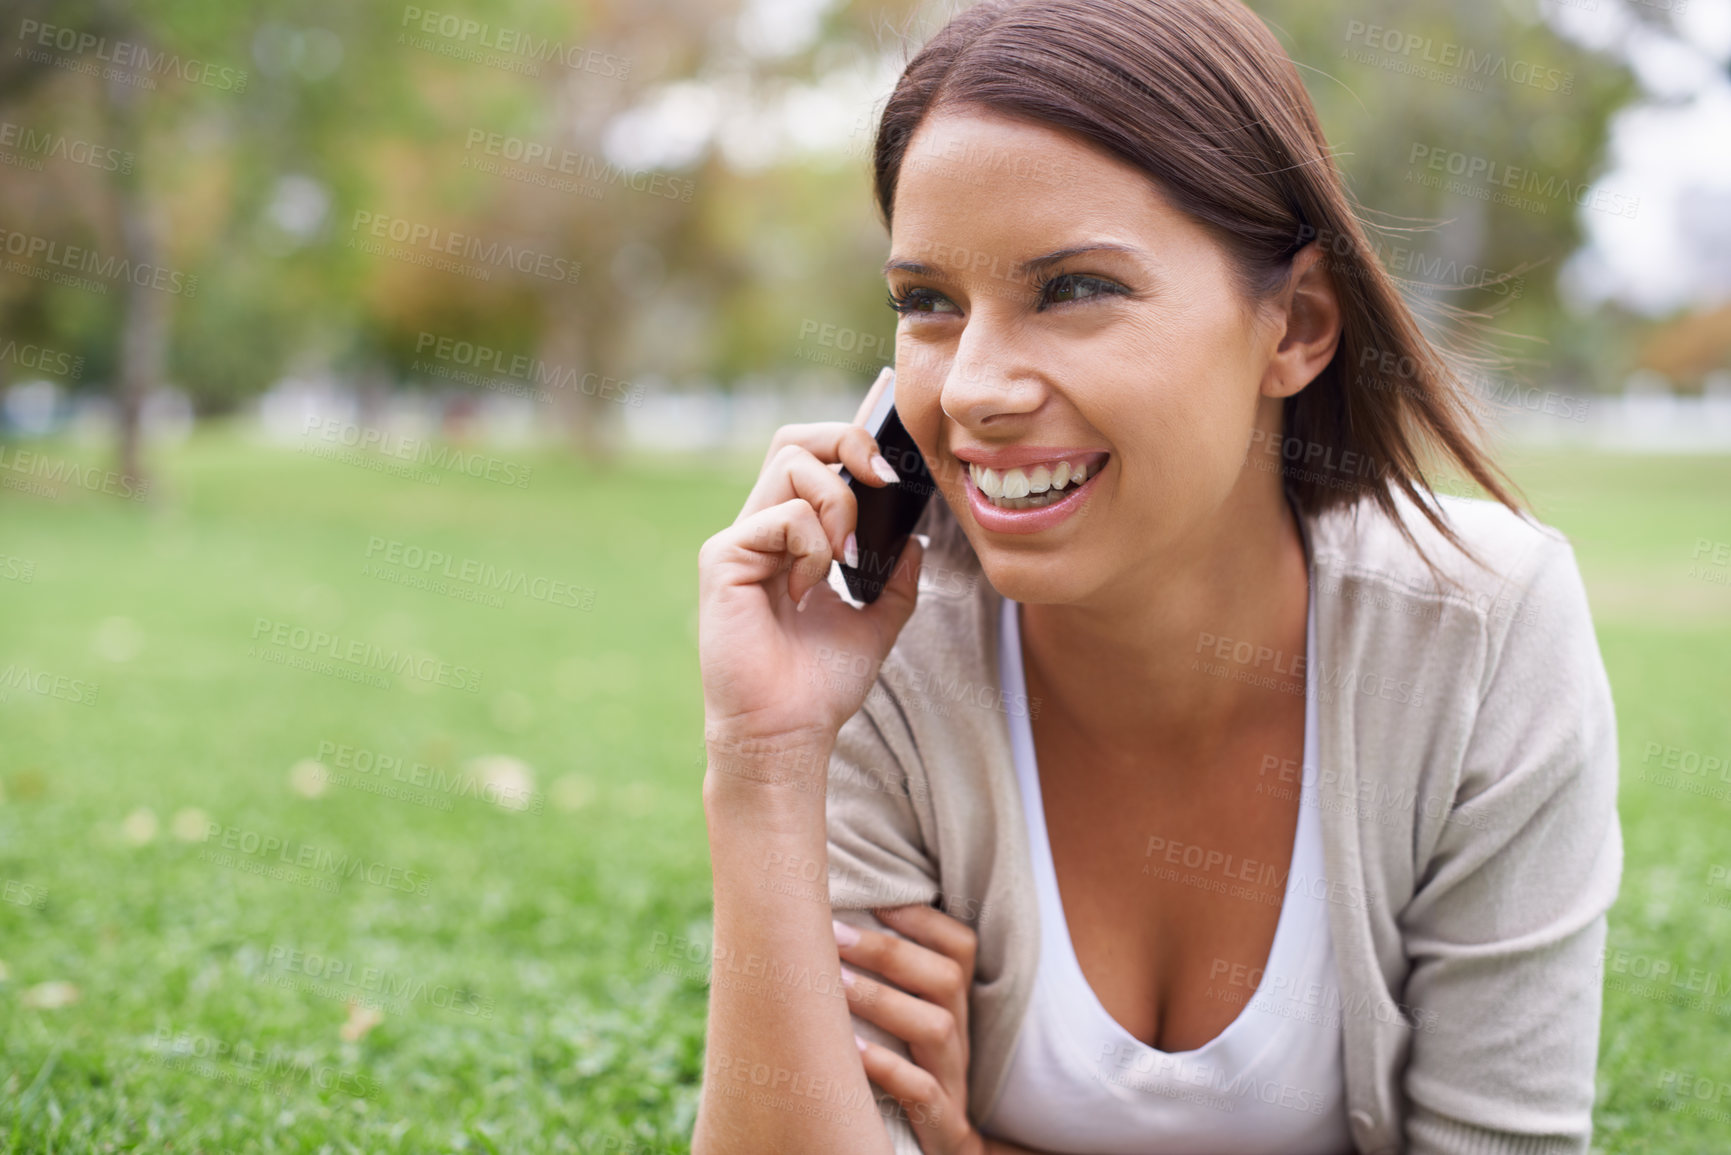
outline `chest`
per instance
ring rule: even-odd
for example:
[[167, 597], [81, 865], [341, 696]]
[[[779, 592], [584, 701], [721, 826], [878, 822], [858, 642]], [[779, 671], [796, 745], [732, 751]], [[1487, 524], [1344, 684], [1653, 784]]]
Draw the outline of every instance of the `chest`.
[[1304, 740], [1303, 698], [1276, 704], [1258, 724], [1203, 753], [1175, 754], [1156, 745], [1132, 753], [1093, 750], [1056, 720], [1035, 726], [1033, 735], [1051, 858], [1074, 952], [1085, 977], [1105, 1010], [1136, 1039], [1169, 1053], [1197, 1049], [1227, 1029], [1253, 995], [1274, 943], [1292, 859], [1301, 794], [1294, 774], [1278, 772], [1301, 764]]

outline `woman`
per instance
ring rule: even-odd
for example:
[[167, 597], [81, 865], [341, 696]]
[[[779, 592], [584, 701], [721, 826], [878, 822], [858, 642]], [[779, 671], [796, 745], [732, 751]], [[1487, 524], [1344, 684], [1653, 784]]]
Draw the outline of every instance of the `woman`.
[[[878, 485], [896, 475], [857, 422], [782, 428], [742, 513], [700, 551], [700, 642], [709, 760], [704, 789], [715, 882], [715, 951], [705, 1083], [693, 1145], [699, 1155], [745, 1152], [1551, 1153], [1588, 1150], [1600, 1007], [1599, 954], [1621, 871], [1613, 707], [1571, 548], [1523, 515], [1468, 433], [1458, 384], [1415, 326], [1355, 221], [1296, 70], [1264, 26], [1235, 0], [986, 0], [955, 19], [909, 63], [885, 109], [875, 145], [876, 200], [890, 231], [889, 290], [898, 321], [896, 404], [940, 488], [882, 597], [859, 609], [825, 580], [833, 560], [853, 558], [855, 504], [836, 467]], [[1496, 501], [1435, 497], [1420, 459], [1474, 478]]]

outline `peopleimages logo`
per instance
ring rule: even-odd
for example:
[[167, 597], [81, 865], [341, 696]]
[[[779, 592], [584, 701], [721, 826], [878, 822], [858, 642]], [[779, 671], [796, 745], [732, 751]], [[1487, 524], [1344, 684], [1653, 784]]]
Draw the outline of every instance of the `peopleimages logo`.
[[418, 356], [474, 371], [469, 374], [461, 374], [416, 360], [414, 368], [452, 379], [466, 379], [468, 383], [479, 384], [491, 376], [507, 377], [536, 387], [542, 399], [550, 399], [549, 389], [577, 393], [634, 406], [642, 405], [645, 386], [589, 371], [579, 374], [575, 368], [556, 365], [522, 354], [515, 354], [477, 342], [446, 337], [422, 330], [417, 336], [415, 351]]
[[[519, 488], [528, 488], [533, 466], [492, 457], [476, 451], [467, 453], [458, 448], [345, 421], [313, 415], [306, 418], [302, 450], [317, 456], [335, 456], [335, 449], [366, 451], [419, 466], [427, 466]], [[311, 443], [315, 437], [330, 444], [327, 451]], [[428, 473], [434, 485], [438, 483], [438, 475]]]
[[395, 576], [389, 571], [380, 571], [376, 563], [380, 560], [397, 569], [475, 586], [490, 592], [508, 592], [561, 607], [589, 610], [593, 608], [596, 590], [509, 567], [501, 568], [477, 559], [460, 557], [438, 550], [372, 534], [364, 555], [374, 563], [362, 571], [371, 576]]
[[34, 670], [28, 667], [13, 663], [0, 670], [0, 703], [8, 701], [12, 693], [21, 691], [92, 707], [96, 704], [99, 687], [95, 684], [73, 677], [44, 670]]
[[[350, 236], [349, 246], [373, 253], [382, 247], [366, 242], [365, 237], [387, 239], [404, 249], [384, 253], [398, 259], [410, 259], [417, 250], [439, 268], [438, 258], [451, 257], [475, 263], [473, 271], [488, 272], [483, 266], [512, 269], [521, 273], [559, 282], [577, 282], [581, 271], [580, 263], [530, 249], [367, 210], [356, 210], [351, 222], [351, 233], [365, 236]], [[449, 270], [470, 275], [471, 271], [456, 265]]]
[[438, 983], [373, 966], [356, 966], [353, 962], [281, 945], [272, 945], [267, 952], [266, 964], [274, 969], [303, 976], [312, 981], [311, 993], [336, 997], [353, 997], [355, 992], [362, 992], [355, 1000], [365, 1005], [377, 1005], [378, 999], [408, 1003], [416, 1002], [490, 1020], [495, 1012], [494, 1000], [469, 989]]
[[[629, 170], [596, 156], [479, 128], [471, 128], [466, 135], [465, 151], [520, 164], [527, 171], [541, 169], [544, 173], [575, 177], [596, 187], [618, 184], [637, 192], [687, 203], [692, 200], [696, 187], [694, 181], [644, 169]], [[463, 166], [484, 171], [500, 171], [512, 176], [509, 170], [482, 167], [485, 163], [466, 155]], [[574, 192], [584, 186], [572, 184], [569, 189]], [[531, 178], [527, 183], [546, 183]]]
[[11, 484], [14, 479], [3, 475], [16, 474], [24, 478], [45, 483], [43, 496], [54, 496], [58, 487], [63, 485], [131, 500], [143, 500], [149, 493], [149, 480], [136, 480], [117, 471], [100, 469], [26, 449], [10, 449], [0, 445], [0, 484], [10, 488], [20, 488]]
[[102, 171], [131, 174], [135, 161], [134, 154], [48, 130], [39, 130], [9, 121], [0, 121], [0, 149], [17, 151], [0, 152], [0, 162], [39, 171], [44, 160], [61, 160], [74, 165], [86, 166]]
[[346, 639], [328, 632], [261, 617], [256, 619], [251, 635], [254, 641], [263, 641], [299, 654], [314, 655], [351, 664], [362, 669], [382, 671], [472, 693], [479, 691], [482, 675], [481, 671], [443, 661], [430, 654], [385, 648], [356, 639]]
[[219, 1081], [283, 1094], [303, 1082], [321, 1091], [337, 1091], [355, 1098], [377, 1098], [382, 1086], [363, 1072], [350, 1071], [328, 1064], [314, 1064], [294, 1050], [276, 1045], [264, 1050], [244, 1041], [234, 1044], [206, 1035], [158, 1027], [148, 1046], [158, 1064], [173, 1070], [184, 1070]]
[[[628, 76], [632, 61], [596, 49], [448, 13], [405, 6], [400, 23], [399, 42], [458, 59], [510, 68], [531, 75], [539, 75], [538, 64], [555, 62], [571, 70], [578, 70], [609, 78], [623, 79]], [[448, 43], [441, 45], [427, 38], [437, 36]], [[412, 38], [411, 33], [420, 33], [422, 38]]]
[[[1486, 51], [1482, 52], [1455, 42], [1441, 41], [1426, 35], [1349, 20], [1345, 40], [1400, 58], [1418, 74], [1426, 75], [1423, 65], [1432, 65], [1443, 71], [1434, 77], [1439, 79], [1451, 72], [1479, 80], [1492, 78], [1563, 95], [1573, 94], [1574, 79], [1573, 73]], [[1472, 86], [1482, 92], [1483, 84]]]
[[106, 286], [76, 278], [75, 274], [86, 274], [108, 282], [130, 284], [190, 298], [197, 295], [198, 277], [167, 267], [133, 261], [129, 258], [105, 254], [89, 247], [67, 244], [49, 237], [0, 229], [0, 252], [22, 260], [7, 263], [7, 271], [72, 285], [87, 291], [106, 292]]
[[282, 865], [321, 873], [343, 880], [358, 879], [379, 887], [424, 897], [430, 893], [430, 877], [421, 872], [346, 853], [339, 854], [329, 849], [283, 837], [213, 822], [208, 822], [204, 842], [257, 859], [273, 859]]
[[[34, 46], [79, 56], [88, 55], [120, 69], [158, 75], [173, 75], [186, 82], [240, 94], [246, 90], [249, 75], [246, 71], [213, 64], [166, 51], [153, 52], [147, 45], [124, 40], [114, 40], [88, 32], [29, 19], [20, 22], [16, 36], [26, 46], [14, 51], [35, 63], [51, 63], [65, 67]], [[92, 68], [77, 68], [72, 71], [92, 71]]]
[[83, 357], [36, 344], [26, 343], [21, 344], [14, 339], [0, 345], [0, 362], [10, 362], [28, 370], [53, 374], [75, 380], [81, 377], [85, 362]]
[[[1638, 213], [1640, 198], [1597, 188], [1591, 180], [1576, 181], [1524, 167], [1509, 165], [1492, 159], [1415, 141], [1409, 152], [1407, 181], [1543, 213], [1548, 207], [1521, 194], [1566, 201], [1612, 215], [1633, 219]], [[1422, 170], [1461, 178], [1446, 183]]]

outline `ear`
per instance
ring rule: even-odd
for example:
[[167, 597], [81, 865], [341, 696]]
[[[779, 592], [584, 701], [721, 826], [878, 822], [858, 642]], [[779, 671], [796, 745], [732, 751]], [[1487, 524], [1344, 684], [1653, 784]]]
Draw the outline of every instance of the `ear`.
[[1340, 304], [1332, 282], [1327, 274], [1320, 247], [1314, 241], [1295, 254], [1287, 284], [1277, 298], [1277, 321], [1281, 334], [1262, 381], [1261, 395], [1282, 398], [1296, 394], [1310, 383], [1330, 362], [1339, 344], [1342, 325]]

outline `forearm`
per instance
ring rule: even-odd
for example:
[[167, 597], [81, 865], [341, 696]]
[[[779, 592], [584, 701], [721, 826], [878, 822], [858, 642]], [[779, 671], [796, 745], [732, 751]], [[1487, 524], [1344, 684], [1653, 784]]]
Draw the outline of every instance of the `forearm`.
[[[828, 748], [791, 749], [775, 759], [719, 754], [712, 748], [704, 789], [714, 884], [714, 947], [703, 1092], [693, 1139], [693, 1155], [824, 1151], [845, 1155], [890, 1155], [891, 1147], [856, 1048], [848, 1005], [839, 982], [840, 969], [827, 896], [827, 840], [822, 773], [827, 764]], [[787, 887], [778, 865], [813, 863]]]

